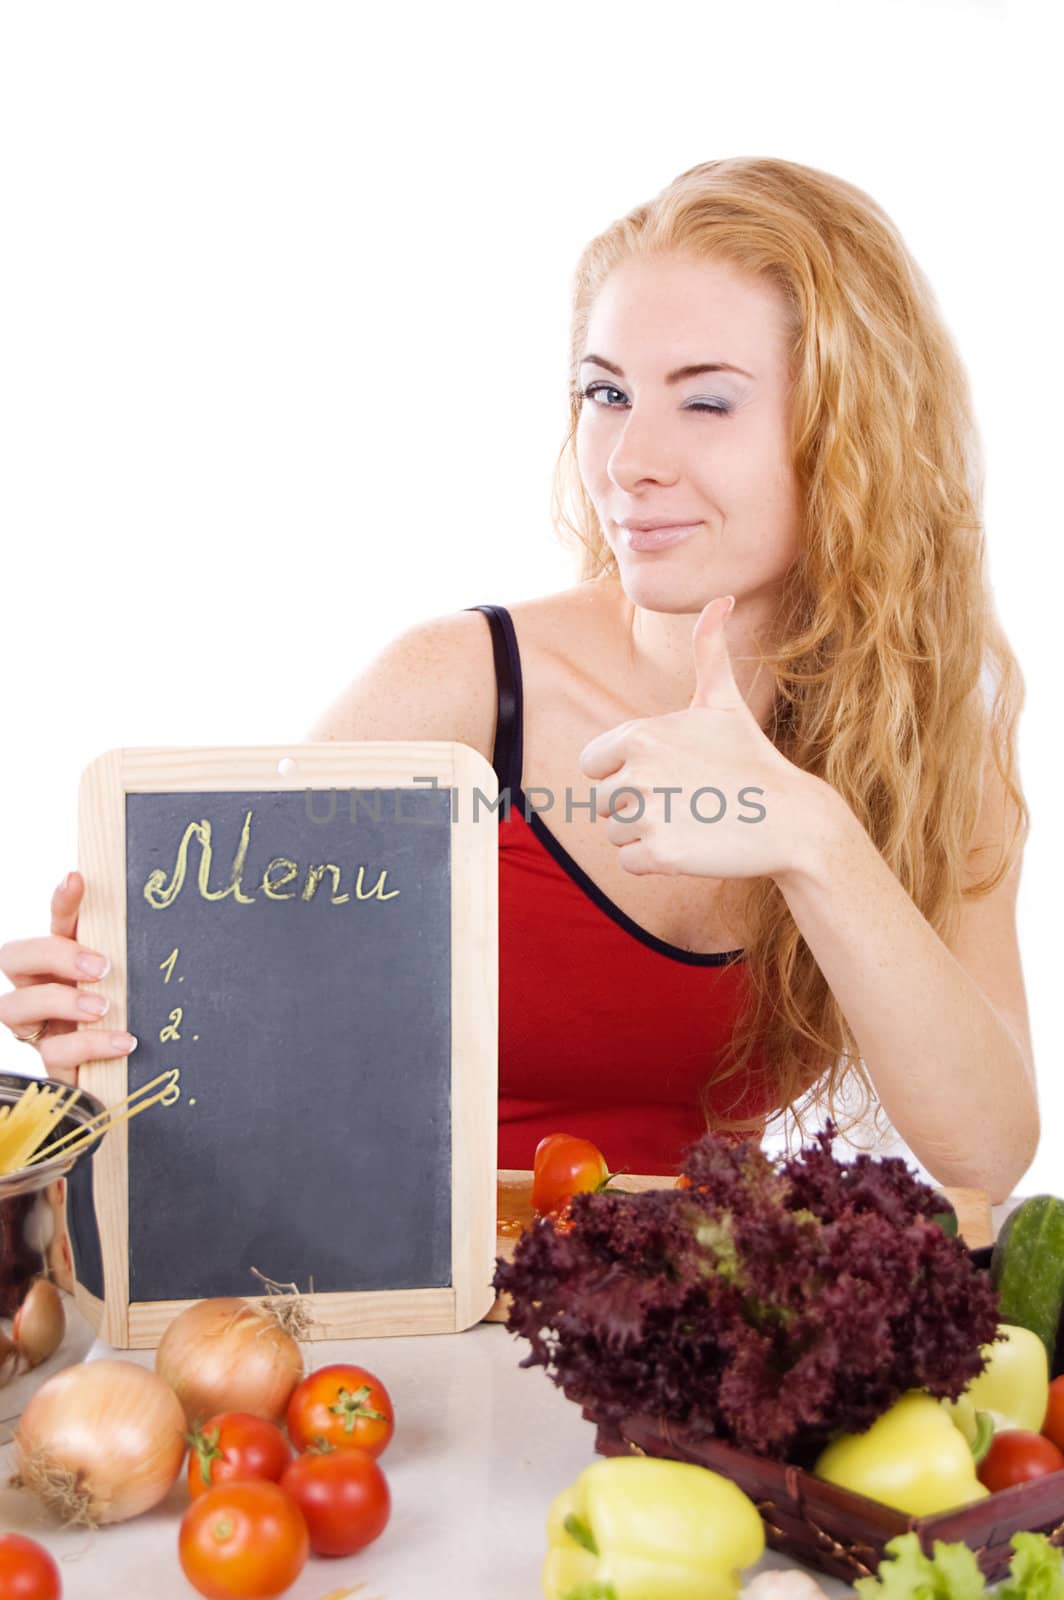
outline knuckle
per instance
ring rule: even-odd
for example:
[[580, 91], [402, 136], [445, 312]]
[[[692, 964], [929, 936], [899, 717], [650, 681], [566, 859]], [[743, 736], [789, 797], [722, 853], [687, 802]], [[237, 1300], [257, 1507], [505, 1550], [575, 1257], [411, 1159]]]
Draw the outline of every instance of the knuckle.
[[668, 841], [662, 829], [656, 827], [648, 830], [644, 837], [644, 844], [647, 861], [656, 866], [664, 866], [671, 863], [672, 855]]
[[82, 1053], [78, 1048], [77, 1042], [79, 1038], [78, 1033], [53, 1035], [46, 1033], [36, 1046], [42, 1061], [45, 1065], [50, 1076], [61, 1078], [65, 1081], [73, 1081], [72, 1074], [75, 1073], [82, 1060]]

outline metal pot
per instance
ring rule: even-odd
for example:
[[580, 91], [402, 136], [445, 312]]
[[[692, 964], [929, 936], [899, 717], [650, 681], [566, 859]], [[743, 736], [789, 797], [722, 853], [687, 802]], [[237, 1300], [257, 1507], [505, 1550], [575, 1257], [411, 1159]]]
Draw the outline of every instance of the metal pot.
[[[102, 1135], [98, 1135], [89, 1145], [57, 1153], [55, 1157], [0, 1177], [0, 1319], [13, 1319], [35, 1279], [48, 1277], [70, 1296], [73, 1288], [72, 1264], [65, 1228], [65, 1178], [79, 1160], [90, 1158]], [[67, 1136], [97, 1117], [106, 1109], [96, 1097], [80, 1089], [78, 1100], [71, 1105], [49, 1134], [49, 1141]], [[0, 1073], [0, 1107], [13, 1105], [31, 1081], [66, 1092], [70, 1087], [49, 1078], [35, 1079], [12, 1073]], [[0, 1385], [22, 1375], [23, 1366], [0, 1360]], [[6, 1342], [11, 1321], [1, 1320], [0, 1336]], [[45, 1364], [49, 1371], [54, 1370], [56, 1362], [54, 1357]], [[73, 1301], [67, 1300], [68, 1328]]]

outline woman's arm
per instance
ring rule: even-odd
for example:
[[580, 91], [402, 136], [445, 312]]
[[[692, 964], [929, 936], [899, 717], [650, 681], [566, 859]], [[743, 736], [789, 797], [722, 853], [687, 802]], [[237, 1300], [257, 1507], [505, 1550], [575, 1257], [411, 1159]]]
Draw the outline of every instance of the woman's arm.
[[[624, 723], [594, 738], [579, 755], [581, 771], [601, 785], [595, 807], [626, 871], [774, 879], [844, 1014], [886, 1113], [923, 1165], [942, 1183], [986, 1189], [995, 1203], [1005, 1199], [1033, 1159], [1039, 1136], [1037, 1096], [1014, 916], [1019, 866], [988, 897], [964, 902], [950, 949], [924, 918], [841, 795], [830, 784], [786, 761], [751, 714], [734, 678], [725, 633], [729, 605], [717, 596], [704, 607], [692, 633], [697, 688], [686, 711]], [[1003, 785], [991, 760], [984, 770], [983, 803], [969, 854], [970, 882], [995, 861], [1007, 835]], [[711, 783], [723, 802], [761, 803], [760, 818], [719, 806], [717, 816], [700, 816], [692, 802]], [[626, 790], [623, 808], [613, 812], [613, 796]]]
[[[948, 948], [914, 904], [842, 797], [820, 780], [796, 834], [796, 861], [775, 877], [802, 934], [851, 1027], [875, 1090], [890, 1120], [917, 1158], [940, 1183], [986, 1189], [995, 1205], [1007, 1198], [1035, 1156], [1040, 1130], [1034, 1065], [1015, 919], [1021, 859], [989, 895], [965, 901]], [[1007, 827], [1003, 785], [992, 763], [987, 771], [984, 806], [970, 856], [974, 877], [996, 861]]]

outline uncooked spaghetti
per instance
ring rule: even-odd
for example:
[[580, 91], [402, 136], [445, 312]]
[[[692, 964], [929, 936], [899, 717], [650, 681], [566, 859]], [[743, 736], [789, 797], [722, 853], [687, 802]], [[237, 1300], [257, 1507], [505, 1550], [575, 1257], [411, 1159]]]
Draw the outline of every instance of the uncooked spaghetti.
[[11, 1106], [0, 1107], [0, 1178], [55, 1157], [71, 1158], [115, 1125], [134, 1116], [156, 1104], [173, 1105], [180, 1096], [180, 1068], [172, 1068], [139, 1089], [132, 1095], [59, 1138], [50, 1137], [79, 1097], [77, 1089], [65, 1090], [30, 1080], [17, 1101]]
[[76, 1089], [62, 1090], [30, 1080], [18, 1099], [12, 1105], [0, 1107], [0, 1176], [5, 1176], [27, 1165], [33, 1155], [45, 1142], [60, 1122], [71, 1103], [79, 1097]]

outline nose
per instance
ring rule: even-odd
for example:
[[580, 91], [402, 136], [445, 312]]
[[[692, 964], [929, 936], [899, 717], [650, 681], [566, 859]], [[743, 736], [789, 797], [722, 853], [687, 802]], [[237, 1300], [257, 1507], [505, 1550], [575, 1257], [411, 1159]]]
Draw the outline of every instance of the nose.
[[678, 475], [676, 452], [674, 442], [670, 442], [668, 426], [664, 418], [655, 421], [646, 413], [638, 415], [633, 408], [626, 418], [607, 463], [608, 476], [621, 490], [629, 492], [641, 483], [648, 481], [663, 483], [675, 482]]

